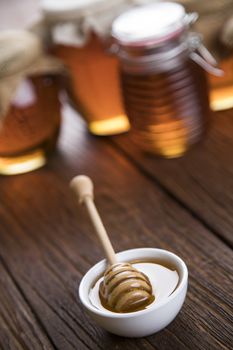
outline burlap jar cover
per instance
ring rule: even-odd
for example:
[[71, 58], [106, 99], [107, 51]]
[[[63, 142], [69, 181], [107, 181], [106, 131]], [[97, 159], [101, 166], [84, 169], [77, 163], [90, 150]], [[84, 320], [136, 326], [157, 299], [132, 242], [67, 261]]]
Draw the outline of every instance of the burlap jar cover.
[[59, 3], [58, 1], [50, 0], [42, 0], [42, 8], [45, 18], [45, 23], [50, 26], [53, 42], [60, 44], [77, 46], [79, 47], [85, 45], [88, 40], [91, 33], [95, 33], [102, 38], [107, 38], [111, 32], [111, 26], [114, 19], [119, 15], [133, 6], [138, 5], [143, 5], [157, 1], [155, 0], [78, 0], [72, 0], [67, 2]]
[[7, 113], [17, 89], [23, 79], [28, 76], [37, 75], [48, 73], [61, 73], [64, 69], [63, 65], [59, 60], [44, 53], [41, 41], [35, 34], [27, 31], [18, 31], [12, 30], [10, 31], [4, 31], [0, 33], [0, 122], [4, 121], [4, 117]]

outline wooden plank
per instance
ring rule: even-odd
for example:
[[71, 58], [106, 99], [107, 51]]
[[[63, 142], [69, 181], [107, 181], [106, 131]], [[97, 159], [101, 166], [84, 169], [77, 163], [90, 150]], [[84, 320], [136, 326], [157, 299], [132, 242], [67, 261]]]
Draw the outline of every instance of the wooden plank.
[[[158, 349], [144, 340], [130, 341], [119, 339], [106, 333], [97, 327], [92, 327], [88, 316], [84, 313], [77, 296], [77, 286], [82, 276], [91, 265], [82, 255], [82, 251], [89, 251], [93, 243], [84, 239], [84, 244], [80, 245], [83, 239], [84, 231], [80, 233], [78, 246], [74, 247], [73, 236], [77, 234], [75, 226], [76, 219], [73, 213], [73, 231], [68, 223], [70, 214], [65, 219], [67, 223], [67, 231], [62, 227], [58, 228], [60, 224], [57, 219], [64, 209], [69, 213], [74, 204], [56, 208], [57, 213], [49, 212], [50, 220], [45, 212], [35, 205], [33, 209], [34, 213], [28, 212], [28, 193], [31, 199], [34, 197], [34, 191], [32, 186], [31, 192], [27, 192], [27, 196], [20, 206], [20, 210], [25, 211], [23, 215], [24, 219], [20, 220], [22, 212], [18, 215], [19, 203], [15, 205], [16, 212], [10, 208], [6, 211], [1, 207], [0, 215], [2, 228], [0, 254], [9, 266], [15, 278], [22, 288], [34, 311], [58, 349], [105, 349], [105, 345], [113, 350], [117, 339], [118, 344], [124, 343], [124, 349]], [[45, 188], [39, 204], [43, 209], [43, 201], [47, 196]]]
[[[47, 167], [31, 174], [2, 179], [0, 193], [5, 202], [0, 205], [0, 215], [2, 228], [0, 254], [25, 295], [35, 313], [58, 349], [162, 349], [226, 349], [231, 347], [232, 321], [232, 251], [171, 198], [164, 193], [156, 184], [146, 179], [125, 159], [121, 156], [103, 140], [89, 137], [83, 133], [83, 125], [70, 115], [65, 123], [60, 145], [60, 152]], [[77, 220], [75, 206], [68, 188], [68, 181], [77, 173], [86, 173], [92, 177], [96, 185], [96, 201], [117, 250], [146, 246], [169, 249], [181, 256], [187, 262], [190, 273], [190, 288], [185, 305], [177, 319], [164, 331], [145, 339], [131, 340], [109, 335], [93, 323], [83, 310], [77, 297], [77, 285], [85, 271], [102, 257], [102, 252], [96, 241], [84, 210], [79, 210]]]
[[211, 129], [205, 140], [198, 145], [192, 148], [183, 158], [166, 160], [143, 154], [134, 143], [133, 138], [128, 135], [122, 135], [113, 139], [114, 144], [120, 149], [130, 158], [142, 173], [152, 179], [163, 188], [170, 195], [178, 200], [183, 207], [187, 209], [207, 227], [233, 247], [233, 154], [233, 109], [213, 115]]
[[46, 350], [54, 349], [52, 343], [46, 335], [42, 327], [21, 294], [10, 275], [8, 273], [0, 260], [0, 301], [1, 299], [0, 308], [0, 349], [23, 349], [28, 350], [32, 349], [39, 350], [41, 349]]
[[[77, 220], [74, 214], [75, 210], [74, 203], [70, 204], [70, 194], [67, 180], [60, 182], [59, 177], [50, 169], [45, 168], [37, 172], [21, 176], [1, 179], [0, 195], [3, 200], [0, 209], [0, 216], [2, 230], [0, 234], [0, 256], [2, 256], [25, 293], [39, 319], [46, 329], [58, 349], [104, 349], [108, 347], [114, 350], [117, 337], [108, 334], [98, 328], [91, 327], [88, 316], [84, 314], [77, 297], [77, 285], [85, 271], [94, 263], [90, 258], [91, 263], [81, 254], [89, 251], [92, 243], [84, 241], [78, 254], [77, 249], [81, 244], [74, 248], [73, 236], [76, 235]], [[117, 344], [124, 344], [124, 349], [158, 349], [144, 340], [130, 341], [118, 339]], [[73, 215], [72, 231], [70, 232], [70, 214]], [[60, 219], [65, 221], [66, 229], [59, 224]], [[62, 154], [55, 162], [62, 162]], [[83, 231], [78, 239], [82, 242]], [[64, 203], [64, 199], [68, 201], [69, 206]], [[76, 134], [73, 141], [75, 146]], [[64, 251], [63, 244], [68, 251]], [[62, 193], [59, 189], [62, 184]], [[58, 187], [53, 183], [57, 181]], [[39, 191], [35, 196], [35, 190]], [[99, 254], [99, 248], [95, 249]], [[106, 344], [102, 343], [106, 338]], [[61, 170], [60, 165], [57, 170]]]

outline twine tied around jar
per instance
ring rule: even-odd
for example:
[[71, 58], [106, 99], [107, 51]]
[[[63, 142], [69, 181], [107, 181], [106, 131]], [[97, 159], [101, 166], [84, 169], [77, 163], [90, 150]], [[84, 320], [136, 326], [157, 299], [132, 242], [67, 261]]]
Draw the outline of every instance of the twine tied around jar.
[[22, 30], [8, 30], [0, 33], [0, 123], [2, 122], [10, 106], [13, 97], [20, 83], [25, 77], [34, 75], [50, 73], [50, 74], [61, 73], [64, 69], [64, 65], [57, 59], [44, 53], [42, 43], [36, 35], [30, 32]]

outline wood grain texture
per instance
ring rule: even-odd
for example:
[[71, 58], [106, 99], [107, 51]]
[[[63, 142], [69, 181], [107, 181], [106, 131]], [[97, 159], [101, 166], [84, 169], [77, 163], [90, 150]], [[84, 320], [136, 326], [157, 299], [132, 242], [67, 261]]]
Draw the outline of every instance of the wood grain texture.
[[41, 349], [46, 350], [50, 350], [54, 349], [52, 343], [48, 338], [45, 331], [29, 307], [27, 303], [15, 284], [14, 281], [4, 266], [0, 259], [0, 294], [1, 298], [0, 307], [0, 349], [24, 349], [28, 350], [33, 349], [37, 350]]
[[149, 178], [164, 189], [168, 195], [175, 199], [196, 218], [202, 222], [205, 226], [233, 247], [233, 139], [233, 110], [223, 112], [214, 114], [212, 120], [212, 124], [206, 139], [192, 149], [182, 158], [170, 160], [156, 158], [142, 153], [133, 142], [132, 138], [124, 136], [120, 136], [113, 139], [114, 144], [131, 160], [142, 174]]
[[[183, 205], [173, 197], [151, 177], [147, 176], [104, 139], [98, 139], [85, 134], [83, 122], [71, 115], [67, 115], [59, 145], [60, 150], [45, 168], [29, 174], [0, 179], [0, 195], [3, 199], [0, 205], [1, 230], [0, 235], [0, 255], [7, 269], [14, 278], [30, 308], [56, 349], [137, 349], [159, 350], [208, 349], [231, 349], [233, 325], [232, 305], [233, 283], [232, 250], [214, 234]], [[102, 253], [84, 208], [77, 209], [68, 187], [69, 181], [73, 176], [84, 172], [94, 180], [96, 191], [96, 202], [107, 229], [110, 234], [116, 251], [137, 247], [157, 247], [170, 250], [181, 256], [187, 263], [190, 275], [190, 287], [185, 305], [176, 320], [162, 332], [144, 339], [124, 339], [107, 333], [93, 323], [83, 309], [77, 297], [78, 284], [83, 274], [95, 263], [102, 258]], [[1, 290], [0, 298], [6, 298]], [[16, 326], [16, 333], [20, 332], [20, 327]], [[13, 345], [11, 349], [17, 349], [17, 345]]]

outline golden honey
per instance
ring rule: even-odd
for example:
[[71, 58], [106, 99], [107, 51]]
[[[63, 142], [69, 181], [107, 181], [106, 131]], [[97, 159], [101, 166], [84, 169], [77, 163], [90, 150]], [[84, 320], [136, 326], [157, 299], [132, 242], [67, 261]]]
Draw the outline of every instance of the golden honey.
[[60, 124], [59, 82], [59, 78], [52, 75], [44, 75], [27, 78], [23, 81], [18, 89], [19, 96], [16, 101], [13, 100], [8, 112], [1, 124], [0, 131], [0, 174], [7, 175], [19, 174], [34, 170], [42, 166], [46, 163], [48, 155], [55, 145], [58, 135]]
[[86, 120], [91, 133], [102, 136], [121, 133], [129, 130], [129, 123], [124, 108], [120, 91], [120, 86], [118, 70], [119, 64], [117, 58], [107, 52], [105, 46], [96, 35], [92, 36], [86, 45], [82, 47], [56, 45], [53, 51], [56, 56], [63, 60], [70, 72], [70, 79], [68, 86], [69, 95], [74, 105]]
[[216, 77], [210, 74], [209, 76], [210, 88], [210, 100], [211, 108], [215, 111], [228, 109], [233, 107], [233, 59], [232, 54], [230, 57], [223, 59], [220, 63], [221, 68], [225, 73], [223, 77]]
[[202, 68], [193, 62], [187, 61], [178, 67], [162, 73], [132, 74], [122, 70], [121, 74], [122, 80], [122, 88], [126, 109], [131, 125], [133, 137], [143, 150], [163, 156], [167, 158], [172, 158], [182, 156], [190, 146], [200, 140], [207, 126], [210, 111], [209, 110], [208, 89], [206, 77]]

